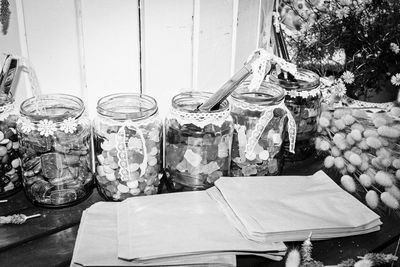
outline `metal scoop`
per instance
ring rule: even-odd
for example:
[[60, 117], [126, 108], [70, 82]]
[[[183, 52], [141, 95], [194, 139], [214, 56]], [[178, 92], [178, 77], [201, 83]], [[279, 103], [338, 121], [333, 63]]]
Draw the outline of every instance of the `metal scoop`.
[[249, 62], [248, 62], [237, 72], [226, 82], [222, 85], [220, 89], [213, 94], [209, 99], [202, 104], [197, 107], [197, 110], [201, 112], [209, 112], [215, 109], [217, 109], [220, 104], [236, 89], [239, 84], [251, 74], [252, 67], [252, 63], [259, 58], [260, 54], [258, 51], [253, 56]]

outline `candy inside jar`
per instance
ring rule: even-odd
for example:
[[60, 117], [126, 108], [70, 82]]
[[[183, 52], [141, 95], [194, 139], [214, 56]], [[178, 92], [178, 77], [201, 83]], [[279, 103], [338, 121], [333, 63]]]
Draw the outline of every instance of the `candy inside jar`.
[[243, 82], [235, 91], [232, 95], [232, 109], [231, 113], [234, 124], [234, 131], [232, 145], [232, 159], [231, 168], [233, 176], [251, 176], [278, 175], [281, 171], [283, 164], [282, 155], [283, 157], [282, 145], [285, 135], [286, 123], [288, 123], [288, 131], [292, 144], [291, 149], [293, 150], [294, 140], [296, 133], [296, 128], [294, 120], [284, 103], [284, 90], [278, 86], [263, 81], [260, 87], [256, 92], [248, 90], [249, 82]]
[[13, 102], [15, 101], [8, 95], [4, 94], [0, 94], [0, 198], [6, 197], [18, 191], [22, 187], [21, 176], [21, 163], [18, 150], [19, 146], [18, 137], [16, 129], [17, 116]]
[[317, 120], [321, 112], [321, 104], [322, 94], [319, 87], [320, 83], [319, 76], [315, 73], [311, 71], [303, 69], [298, 69], [296, 79], [288, 73], [285, 75], [282, 71], [279, 75], [274, 71], [270, 77], [271, 82], [280, 86], [286, 90], [285, 104], [291, 112], [296, 122], [297, 130], [295, 155], [288, 152], [289, 142], [287, 138], [284, 143], [285, 151], [285, 158], [292, 160], [302, 160], [312, 155], [315, 151], [314, 141], [317, 133]]
[[96, 175], [98, 190], [106, 199], [116, 201], [125, 199], [129, 197], [143, 195], [150, 195], [158, 193], [160, 182], [160, 176], [162, 164], [162, 123], [159, 117], [157, 104], [155, 99], [147, 95], [131, 94], [115, 94], [104, 97], [99, 100], [97, 108], [98, 115], [95, 120], [94, 126], [96, 166]]
[[212, 186], [216, 180], [222, 176], [228, 176], [230, 171], [230, 150], [233, 130], [228, 101], [223, 101], [217, 110], [209, 112], [200, 112], [195, 109], [213, 94], [206, 92], [187, 92], [176, 95], [172, 100], [172, 106], [165, 125], [166, 135], [165, 168], [171, 182], [174, 190], [200, 190], [208, 188]]
[[23, 179], [26, 195], [35, 204], [48, 207], [60, 207], [74, 204], [88, 196], [92, 192], [93, 182], [91, 168], [91, 135], [90, 122], [86, 116], [83, 101], [75, 96], [60, 94], [40, 95], [40, 99], [32, 98], [25, 100], [21, 105], [21, 117], [18, 122], [17, 128], [20, 139], [20, 152], [22, 161]]

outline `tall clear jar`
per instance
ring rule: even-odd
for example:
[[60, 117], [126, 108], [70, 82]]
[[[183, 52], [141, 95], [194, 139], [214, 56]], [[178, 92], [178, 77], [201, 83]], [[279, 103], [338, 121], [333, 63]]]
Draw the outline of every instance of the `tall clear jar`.
[[96, 164], [96, 173], [97, 187], [102, 196], [108, 200], [119, 201], [130, 197], [144, 195], [150, 195], [158, 193], [160, 182], [160, 174], [162, 170], [162, 122], [159, 116], [157, 103], [155, 99], [149, 96], [141, 94], [114, 94], [103, 97], [99, 100], [97, 106], [97, 116], [94, 122], [94, 136]]
[[19, 146], [18, 137], [16, 129], [16, 124], [18, 117], [14, 104], [14, 100], [10, 95], [0, 94], [0, 198], [4, 198], [9, 196], [20, 190], [22, 186], [21, 173], [21, 163], [18, 150]]
[[319, 86], [320, 84], [319, 76], [314, 72], [304, 69], [298, 69], [298, 75], [297, 80], [285, 79], [283, 73], [279, 75], [275, 72], [270, 76], [271, 82], [280, 86], [286, 90], [285, 102], [292, 114], [296, 122], [297, 130], [295, 155], [288, 152], [289, 142], [286, 138], [284, 143], [285, 151], [285, 158], [294, 161], [303, 160], [312, 155], [315, 151], [315, 147], [314, 143], [317, 132], [317, 120], [321, 112], [321, 108], [322, 94]]
[[165, 165], [167, 174], [174, 190], [180, 191], [201, 190], [211, 187], [221, 176], [230, 176], [230, 151], [233, 129], [232, 119], [230, 115], [230, 110], [228, 101], [224, 101], [217, 110], [206, 113], [202, 112], [195, 112], [196, 108], [212, 95], [212, 93], [206, 92], [187, 92], [176, 95], [172, 100], [172, 107], [165, 123], [166, 138]]
[[294, 120], [284, 103], [284, 90], [280, 87], [270, 83], [263, 81], [260, 87], [257, 91], [249, 91], [248, 87], [250, 83], [245, 81], [235, 90], [231, 97], [232, 101], [232, 109], [231, 114], [233, 118], [234, 126], [234, 130], [232, 146], [232, 157], [231, 170], [233, 176], [256, 176], [279, 175], [283, 166], [283, 152], [282, 145], [285, 135], [286, 124], [292, 144], [291, 149], [294, 149], [294, 140], [296, 133], [296, 128]]
[[49, 94], [40, 96], [40, 98], [30, 98], [24, 101], [21, 105], [20, 113], [21, 117], [16, 125], [19, 136], [23, 175], [23, 183], [26, 195], [36, 205], [48, 207], [62, 207], [75, 204], [84, 199], [92, 193], [93, 183], [91, 165], [91, 127], [90, 122], [85, 112], [84, 102], [79, 98], [71, 95], [61, 94]]

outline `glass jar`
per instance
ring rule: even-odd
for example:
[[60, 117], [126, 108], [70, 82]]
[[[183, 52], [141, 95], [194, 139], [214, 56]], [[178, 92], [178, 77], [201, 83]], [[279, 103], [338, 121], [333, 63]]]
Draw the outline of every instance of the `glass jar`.
[[274, 83], [277, 84], [286, 90], [285, 103], [295, 119], [297, 128], [296, 145], [295, 154], [288, 153], [288, 140], [286, 139], [284, 143], [285, 151], [285, 158], [294, 161], [303, 160], [312, 155], [315, 151], [315, 147], [314, 143], [317, 131], [317, 120], [321, 112], [321, 106], [322, 94], [319, 87], [320, 83], [319, 76], [315, 73], [311, 71], [303, 69], [298, 69], [298, 75], [297, 80], [289, 80], [273, 72], [269, 79]]
[[28, 198], [36, 205], [48, 207], [60, 207], [72, 205], [84, 199], [91, 194], [93, 186], [91, 167], [91, 127], [90, 122], [86, 115], [84, 104], [78, 97], [64, 94], [50, 94], [40, 96], [40, 98], [29, 98], [22, 103], [20, 111], [21, 117], [16, 125], [20, 140], [20, 152], [22, 163], [24, 189]]
[[288, 131], [292, 144], [291, 149], [294, 150], [294, 138], [296, 134], [296, 128], [294, 120], [284, 103], [284, 90], [280, 87], [267, 82], [263, 81], [260, 87], [257, 91], [249, 91], [248, 87], [250, 83], [245, 81], [234, 91], [231, 97], [232, 101], [232, 109], [231, 113], [234, 124], [234, 131], [232, 145], [232, 157], [231, 170], [233, 176], [257, 176], [276, 175], [280, 174], [283, 166], [283, 162], [282, 158], [283, 154], [282, 145], [285, 135], [286, 124], [288, 123]]
[[17, 116], [14, 105], [14, 99], [8, 95], [4, 94], [0, 94], [0, 198], [8, 197], [21, 189], [22, 184], [21, 179], [21, 163], [18, 150], [19, 146], [18, 137], [16, 129]]
[[94, 123], [94, 136], [96, 163], [96, 173], [97, 187], [102, 196], [108, 200], [120, 201], [132, 196], [149, 195], [158, 193], [158, 188], [160, 184], [160, 175], [162, 168], [162, 122], [159, 117], [157, 103], [155, 99], [149, 96], [141, 94], [113, 94], [102, 98], [98, 101], [97, 108], [97, 116]]
[[226, 100], [221, 104], [217, 110], [206, 113], [202, 112], [195, 112], [196, 108], [212, 95], [212, 93], [206, 92], [187, 92], [176, 95], [172, 100], [172, 106], [168, 117], [165, 124], [166, 138], [165, 160], [167, 176], [172, 183], [173, 189], [178, 191], [201, 190], [211, 187], [216, 180], [222, 176], [229, 176], [230, 170], [230, 151], [233, 129], [232, 120], [230, 115], [229, 104]]

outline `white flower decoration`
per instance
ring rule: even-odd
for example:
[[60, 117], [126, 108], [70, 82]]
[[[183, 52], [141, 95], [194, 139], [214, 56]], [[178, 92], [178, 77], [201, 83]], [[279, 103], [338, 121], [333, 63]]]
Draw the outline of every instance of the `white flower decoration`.
[[344, 49], [339, 49], [337, 50], [336, 50], [332, 56], [332, 60], [341, 65], [344, 65], [346, 61], [346, 54]]
[[307, 91], [301, 91], [300, 93], [299, 91], [299, 96], [303, 98], [307, 98], [309, 95]]
[[400, 86], [400, 73], [398, 73], [394, 75], [391, 77], [391, 83], [396, 86]]
[[354, 75], [353, 73], [349, 71], [345, 71], [342, 75], [342, 77], [341, 77], [344, 83], [348, 84], [352, 84], [354, 81]]
[[22, 125], [20, 126], [23, 133], [27, 134], [36, 129], [33, 123], [28, 119], [24, 117], [18, 119], [17, 124], [18, 124]]
[[77, 123], [76, 119], [75, 119], [71, 117], [67, 119], [60, 123], [60, 130], [64, 131], [65, 133], [69, 133], [71, 134], [75, 132], [78, 124]]
[[396, 54], [398, 54], [400, 51], [400, 49], [398, 45], [394, 43], [390, 43], [390, 49]]
[[57, 128], [56, 124], [53, 121], [45, 119], [40, 121], [39, 121], [37, 130], [39, 131], [40, 135], [45, 135], [43, 136], [47, 137], [54, 134], [54, 133], [57, 129]]
[[347, 90], [345, 84], [344, 85], [343, 81], [339, 81], [335, 86], [334, 88], [334, 92], [337, 96], [341, 97], [345, 95]]
[[337, 18], [341, 19], [346, 18], [347, 18], [350, 12], [350, 11], [349, 7], [346, 6], [336, 11], [336, 14]]

